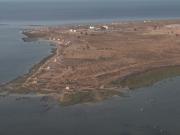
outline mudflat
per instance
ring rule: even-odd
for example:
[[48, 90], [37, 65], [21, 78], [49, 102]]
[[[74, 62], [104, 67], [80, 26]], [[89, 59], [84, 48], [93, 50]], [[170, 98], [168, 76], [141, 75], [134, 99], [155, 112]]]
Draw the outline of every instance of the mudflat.
[[144, 21], [120, 22], [108, 24], [82, 25], [51, 27], [44, 27], [34, 28], [30, 30], [26, 30], [22, 33], [28, 37], [24, 38], [25, 41], [30, 41], [34, 39], [43, 39], [51, 41], [57, 47], [52, 56], [47, 59], [42, 63], [30, 74], [20, 81], [15, 81], [5, 86], [7, 89], [14, 90], [25, 90], [46, 93], [55, 93], [61, 95], [61, 99], [63, 99], [65, 95], [69, 95], [69, 93], [80, 93], [85, 97], [84, 100], [90, 100], [96, 95], [95, 99], [101, 99], [105, 97], [105, 95], [111, 95], [125, 89], [128, 89], [128, 86], [122, 86], [120, 82], [132, 75], [142, 73], [154, 69], [178, 66], [180, 65], [180, 20], [168, 20], [150, 21]]

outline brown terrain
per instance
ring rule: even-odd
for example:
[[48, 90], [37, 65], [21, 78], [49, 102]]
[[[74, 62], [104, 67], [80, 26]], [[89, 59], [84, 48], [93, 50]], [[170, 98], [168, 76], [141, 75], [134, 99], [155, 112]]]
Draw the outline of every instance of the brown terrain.
[[[88, 25], [76, 26], [68, 26], [34, 28], [23, 32], [28, 37], [23, 40], [34, 39], [46, 39], [54, 43], [57, 48], [53, 56], [40, 65], [40, 67], [22, 81], [11, 83], [6, 86], [9, 89], [25, 89], [31, 91], [50, 93], [55, 93], [60, 95], [60, 100], [64, 100], [65, 95], [67, 95], [78, 92], [86, 92], [82, 95], [87, 99], [82, 99], [87, 101], [92, 99], [101, 100], [107, 95], [112, 95], [128, 88], [128, 86], [121, 86], [120, 84], [114, 83], [118, 80], [122, 80], [131, 75], [147, 71], [153, 69], [180, 65], [180, 21], [176, 20], [172, 20], [170, 21], [150, 21], [128, 22], [115, 23], [104, 25], [97, 24], [90, 29]], [[97, 94], [95, 98], [93, 96], [92, 91]], [[91, 95], [90, 99], [89, 99], [88, 95]], [[65, 99], [69, 101], [70, 99]]]

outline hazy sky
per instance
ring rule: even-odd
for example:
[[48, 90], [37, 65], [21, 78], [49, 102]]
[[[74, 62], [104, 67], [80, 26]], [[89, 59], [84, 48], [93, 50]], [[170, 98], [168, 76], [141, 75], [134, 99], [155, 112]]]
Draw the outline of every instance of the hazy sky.
[[[45, 1], [49, 2], [54, 1], [93, 1], [91, 0], [0, 0], [1, 1], [3, 1], [8, 2], [6, 1], [14, 2], [19, 1], [24, 2], [28, 1], [29, 2], [34, 1], [38, 1], [36, 2], [41, 1]], [[95, 0], [98, 1], [108, 1], [106, 0]], [[122, 1], [123, 0], [121, 0], [121, 1]]]
[[180, 0], [0, 0], [0, 2], [33, 2], [31, 1], [36, 2], [50, 2], [54, 1], [61, 2], [61, 1], [68, 2], [73, 1], [71, 2], [79, 1], [83, 1], [83, 2], [87, 1], [92, 2], [90, 1], [95, 1], [99, 2], [98, 1], [102, 2], [105, 1], [107, 2], [118, 1], [116, 2], [120, 1], [118, 2], [122, 1], [126, 1], [127, 2], [128, 1], [133, 2], [137, 2], [135, 1], [139, 2], [143, 1], [141, 2], [153, 2], [151, 1], [155, 2], [159, 2], [157, 1], [162, 2], [166, 2], [164, 1], [168, 2], [172, 2], [172, 1], [176, 2], [177, 1], [178, 2]]
[[[8, 1], [12, 2], [19, 1], [23, 2], [30, 1], [28, 2], [35, 1], [45, 1], [49, 2], [54, 1], [152, 1], [154, 0], [0, 0], [1, 1], [8, 2], [6, 1], [10, 2]], [[160, 0], [156, 0], [154, 1], [159, 1]]]
[[[18, 1], [18, 2], [21, 1], [21, 2], [25, 2], [28, 1], [28, 2], [31, 2], [31, 1], [37, 1], [38, 2], [38, 1], [46, 1], [46, 2], [51, 2], [51, 1], [109, 1], [109, 0], [0, 0], [0, 1], [5, 1], [6, 3], [7, 1], [14, 2]], [[118, 1], [118, 0], [113, 0], [113, 1]], [[124, 1], [124, 0], [120, 0], [120, 1]], [[112, 1], [112, 0], [111, 1]]]
[[[0, 0], [1, 1], [25, 1], [23, 2], [28, 1], [49, 1], [47, 2], [56, 1], [93, 1], [91, 0]], [[113, 1], [179, 1], [177, 0], [92, 0], [95, 1], [110, 1], [108, 2]]]

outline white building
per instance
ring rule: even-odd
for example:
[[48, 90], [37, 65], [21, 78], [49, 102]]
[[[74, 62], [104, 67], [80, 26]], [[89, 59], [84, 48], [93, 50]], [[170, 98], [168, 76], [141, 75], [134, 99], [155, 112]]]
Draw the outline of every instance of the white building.
[[108, 30], [110, 28], [106, 25], [102, 26], [102, 29]]
[[73, 29], [72, 29], [68, 30], [71, 32], [75, 32], [74, 33], [78, 31]]
[[70, 87], [68, 86], [67, 85], [65, 89], [67, 90], [70, 90]]
[[89, 28], [90, 30], [94, 30], [96, 28], [94, 26], [90, 26]]

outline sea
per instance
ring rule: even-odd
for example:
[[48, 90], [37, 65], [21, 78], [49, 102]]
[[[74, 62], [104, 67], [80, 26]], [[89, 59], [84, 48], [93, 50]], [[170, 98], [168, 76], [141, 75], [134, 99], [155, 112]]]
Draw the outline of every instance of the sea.
[[[0, 135], [179, 135], [180, 133], [180, 76], [171, 78], [167, 78], [154, 84], [144, 87], [128, 91], [126, 96], [114, 96], [107, 100], [95, 103], [83, 103], [67, 106], [63, 106], [53, 100], [46, 100], [46, 98], [36, 94], [0, 94]], [[105, 23], [117, 21], [142, 20], [153, 19], [180, 19], [180, 0], [90, 0], [64, 0], [33, 2], [23, 1], [16, 2], [0, 2], [0, 84], [4, 84], [17, 78], [27, 73], [34, 65], [38, 63], [44, 58], [51, 54], [52, 46], [47, 42], [41, 41], [25, 42], [21, 39], [25, 36], [20, 32], [24, 29], [41, 25], [48, 26], [83, 23], [81, 24]]]
[[26, 2], [29, 0], [25, 0], [20, 2], [0, 2], [0, 23], [8, 23], [13, 24], [18, 23], [25, 24], [55, 24], [80, 23], [103, 22], [121, 20], [129, 20], [150, 19], [157, 19], [180, 18], [180, 4], [179, 0], [65, 0], [58, 0], [54, 1], [43, 0], [47, 2]]

